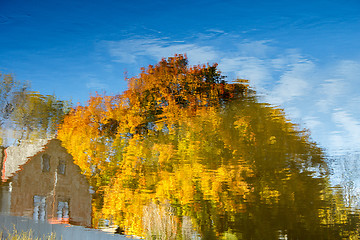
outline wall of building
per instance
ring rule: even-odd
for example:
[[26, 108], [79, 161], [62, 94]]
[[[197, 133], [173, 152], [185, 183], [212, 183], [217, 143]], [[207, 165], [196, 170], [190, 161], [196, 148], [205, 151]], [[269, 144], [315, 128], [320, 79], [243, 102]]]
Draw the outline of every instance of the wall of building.
[[[41, 214], [45, 214], [48, 220], [57, 222], [59, 214], [66, 217], [66, 211], [68, 210], [70, 218], [68, 220], [72, 223], [87, 226], [91, 226], [91, 195], [89, 192], [89, 185], [85, 177], [81, 175], [79, 167], [73, 163], [73, 158], [61, 145], [60, 140], [51, 140], [45, 147], [43, 151], [38, 153], [29, 160], [15, 176], [11, 178], [12, 183], [11, 202], [11, 215], [24, 216], [32, 218], [41, 218]], [[58, 207], [64, 204], [69, 206], [67, 210], [63, 208], [61, 212]], [[39, 207], [41, 201], [45, 202], [45, 208]], [[64, 167], [65, 163], [65, 172], [62, 174]], [[59, 220], [66, 221], [65, 218]]]

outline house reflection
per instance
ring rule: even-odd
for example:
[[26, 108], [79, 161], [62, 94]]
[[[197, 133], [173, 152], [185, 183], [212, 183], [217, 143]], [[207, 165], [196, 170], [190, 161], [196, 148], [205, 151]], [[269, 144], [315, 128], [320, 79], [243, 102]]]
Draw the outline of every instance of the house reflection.
[[[91, 227], [91, 194], [89, 191], [89, 184], [85, 177], [80, 172], [80, 168], [74, 164], [72, 156], [61, 145], [61, 141], [54, 139], [45, 142], [44, 144], [30, 144], [13, 147], [3, 150], [0, 156], [2, 160], [2, 167], [1, 176], [3, 183], [0, 197], [1, 197], [0, 209], [2, 213], [8, 213], [12, 215], [29, 217], [35, 220], [48, 221], [51, 223], [68, 223]], [[38, 152], [30, 156], [33, 152]]]

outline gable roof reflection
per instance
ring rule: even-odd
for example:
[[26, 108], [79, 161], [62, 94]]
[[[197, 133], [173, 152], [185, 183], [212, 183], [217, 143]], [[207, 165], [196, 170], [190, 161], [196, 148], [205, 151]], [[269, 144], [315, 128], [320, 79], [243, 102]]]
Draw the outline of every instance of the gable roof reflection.
[[61, 145], [61, 141], [56, 139], [50, 140], [42, 140], [37, 142], [32, 145], [28, 143], [15, 147], [4, 149], [2, 156], [2, 180], [7, 187], [7, 194], [1, 194], [1, 200], [2, 210], [12, 215], [29, 217], [35, 220], [46, 220], [52, 223], [72, 223], [78, 225], [91, 226], [91, 195], [89, 191], [89, 184], [86, 178], [80, 172], [80, 168], [73, 163], [73, 158]]
[[45, 146], [49, 141], [48, 139], [41, 139], [39, 140], [23, 141], [17, 146], [11, 146], [4, 149], [3, 154], [1, 177], [2, 181], [5, 182], [18, 171], [21, 171], [21, 166], [27, 163], [31, 158], [33, 156], [39, 152], [44, 150]]

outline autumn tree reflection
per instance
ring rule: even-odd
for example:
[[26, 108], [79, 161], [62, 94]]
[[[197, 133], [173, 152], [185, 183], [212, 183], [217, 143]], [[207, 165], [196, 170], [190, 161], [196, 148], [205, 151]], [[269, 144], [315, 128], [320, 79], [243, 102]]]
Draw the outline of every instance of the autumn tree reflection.
[[246, 80], [238, 80], [230, 85], [213, 64], [189, 67], [185, 55], [175, 55], [143, 70], [138, 77], [128, 79], [128, 90], [119, 96], [105, 96], [97, 95], [90, 98], [87, 106], [74, 108], [65, 119], [59, 130], [58, 136], [94, 187], [96, 197], [94, 201], [94, 225], [101, 218], [112, 219], [129, 234], [144, 235], [152, 239], [187, 239], [197, 237], [204, 239], [307, 239], [335, 239], [348, 238], [357, 234], [358, 216], [344, 209], [341, 194], [329, 188], [329, 175], [323, 151], [309, 140], [309, 134], [287, 120], [282, 110], [259, 102], [255, 92], [248, 88]]

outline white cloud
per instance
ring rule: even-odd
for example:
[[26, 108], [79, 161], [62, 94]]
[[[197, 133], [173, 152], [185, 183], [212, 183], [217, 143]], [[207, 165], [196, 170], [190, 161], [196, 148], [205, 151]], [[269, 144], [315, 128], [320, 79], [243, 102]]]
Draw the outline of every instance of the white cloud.
[[238, 48], [238, 54], [245, 57], [250, 57], [265, 58], [269, 57], [270, 54], [275, 51], [275, 48], [270, 46], [271, 42], [272, 41], [266, 40], [261, 40], [259, 41], [248, 41], [242, 42], [237, 44]]
[[[280, 105], [288, 103], [296, 98], [307, 95], [313, 83], [317, 84], [313, 76], [316, 69], [314, 62], [306, 58], [294, 50], [285, 51], [276, 55], [275, 48], [265, 46], [271, 41], [257, 41], [252, 44], [248, 43], [240, 45], [243, 47], [247, 46], [249, 49], [245, 53], [241, 48], [235, 57], [223, 57], [219, 63], [219, 68], [225, 73], [229, 72], [239, 78], [249, 79], [251, 86], [255, 87], [258, 93], [267, 95], [266, 100], [275, 105]], [[255, 52], [256, 47], [260, 48], [259, 52]], [[258, 57], [249, 55], [258, 55]]]
[[318, 117], [311, 116], [307, 116], [303, 118], [303, 120], [305, 124], [306, 128], [310, 129], [314, 129], [318, 128], [322, 126], [322, 123]]
[[269, 65], [267, 61], [254, 57], [236, 57], [234, 58], [224, 58], [220, 61], [219, 65], [219, 69], [220, 69], [224, 72], [230, 72], [234, 73], [236, 78], [239, 78], [251, 80], [251, 85], [260, 91], [263, 90], [263, 86], [265, 82], [267, 82], [272, 79], [270, 72]]
[[208, 29], [207, 31], [209, 32], [218, 33], [222, 34], [226, 32], [220, 29], [216, 29], [214, 28], [212, 29]]
[[321, 81], [317, 86], [316, 95], [317, 96], [315, 105], [319, 112], [331, 114], [337, 110], [335, 109], [341, 108], [349, 112], [352, 112], [353, 116], [360, 116], [360, 110], [359, 105], [360, 99], [358, 91], [359, 87], [360, 67], [360, 62], [343, 60], [333, 63], [329, 66], [324, 68], [317, 67], [318, 74], [317, 74]]
[[279, 105], [292, 101], [294, 98], [303, 96], [308, 94], [310, 86], [309, 81], [312, 77], [314, 69], [314, 64], [309, 60], [299, 59], [297, 63], [293, 64], [287, 64], [287, 68], [290, 70], [286, 70], [280, 74], [280, 79], [277, 84], [272, 90], [268, 99], [271, 103]]
[[360, 71], [360, 62], [355, 61], [351, 60], [343, 60], [339, 62], [338, 66], [336, 66], [336, 70], [337, 74], [341, 75], [342, 77], [351, 81], [355, 81], [357, 82], [359, 81]]
[[113, 59], [111, 60], [113, 61], [121, 63], [136, 63], [138, 57], [140, 56], [144, 56], [148, 54], [146, 50], [151, 46], [158, 45], [156, 44], [157, 40], [155, 39], [123, 39], [125, 40], [115, 41], [106, 41], [104, 42], [105, 44], [108, 48], [110, 55]]
[[346, 111], [342, 109], [338, 109], [337, 111], [332, 114], [332, 119], [340, 130], [340, 131], [332, 133], [332, 139], [336, 141], [333, 144], [337, 147], [341, 146], [341, 148], [346, 148], [350, 150], [360, 150], [360, 121]]
[[320, 84], [319, 94], [321, 97], [316, 103], [316, 105], [322, 113], [323, 112], [328, 112], [332, 110], [331, 107], [333, 107], [336, 102], [336, 98], [340, 96], [340, 97], [343, 96], [346, 91], [345, 90], [343, 86], [344, 79], [328, 79], [323, 82], [325, 83]]
[[298, 120], [302, 117], [302, 113], [300, 109], [298, 107], [294, 106], [290, 106], [286, 108], [286, 112], [285, 113], [288, 119], [295, 121], [296, 119], [296, 123], [300, 123], [299, 122]]
[[110, 41], [106, 42], [111, 56], [113, 57], [113, 61], [123, 63], [136, 63], [140, 57], [150, 57], [160, 61], [161, 58], [173, 56], [176, 54], [184, 54], [186, 53], [188, 57], [191, 64], [197, 64], [209, 62], [214, 61], [218, 55], [214, 49], [210, 46], [200, 46], [196, 44], [188, 44], [177, 41], [169, 41], [162, 39], [124, 39], [126, 40], [114, 41]]
[[214, 61], [218, 56], [216, 52], [212, 47], [208, 46], [199, 46], [195, 44], [177, 44], [166, 46], [159, 44], [155, 44], [150, 46], [145, 51], [152, 56], [156, 57], [158, 59], [165, 57], [173, 56], [178, 53], [183, 54], [187, 54], [190, 64], [193, 65]]
[[86, 87], [90, 89], [100, 90], [104, 90], [109, 89], [109, 86], [107, 84], [103, 83], [96, 79], [91, 79], [86, 83]]

